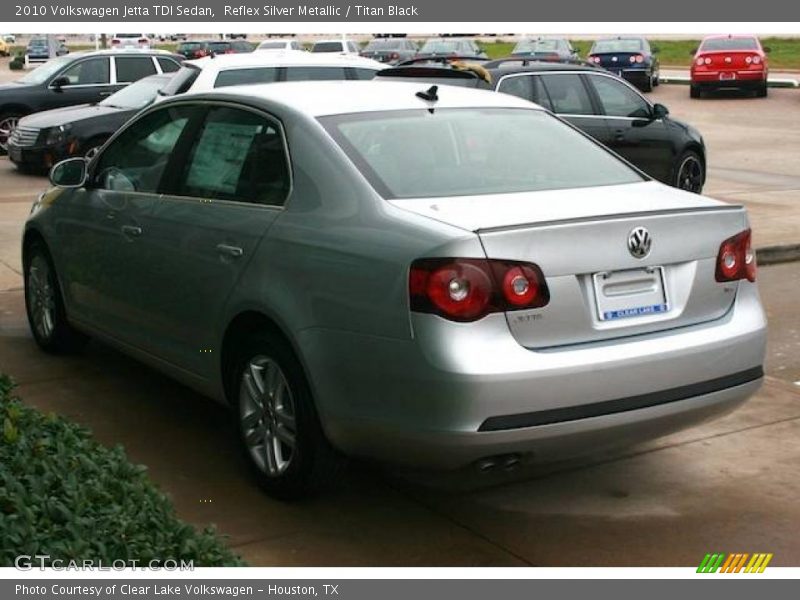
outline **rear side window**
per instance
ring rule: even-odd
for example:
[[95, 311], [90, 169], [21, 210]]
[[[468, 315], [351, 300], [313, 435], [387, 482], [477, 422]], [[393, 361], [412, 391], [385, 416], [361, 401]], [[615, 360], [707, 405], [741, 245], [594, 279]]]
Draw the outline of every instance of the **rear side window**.
[[140, 57], [127, 57], [117, 56], [115, 58], [117, 77], [117, 83], [128, 83], [136, 81], [146, 76], [155, 74], [157, 72], [151, 56]]
[[279, 67], [257, 67], [253, 68], [234, 69], [222, 71], [218, 74], [214, 84], [215, 88], [237, 85], [244, 85], [266, 83], [272, 83], [278, 81]]
[[345, 67], [337, 67], [310, 66], [306, 67], [286, 67], [286, 81], [315, 81], [338, 80], [343, 80], [347, 79], [347, 75]]
[[164, 57], [160, 57], [157, 59], [161, 69], [165, 73], [169, 73], [178, 71], [180, 69], [180, 65], [175, 61], [169, 58]]
[[519, 97], [529, 101], [533, 100], [532, 80], [532, 76], [514, 76], [512, 77], [508, 77], [502, 80], [497, 91]]
[[551, 74], [539, 76], [547, 92], [554, 112], [559, 114], [578, 115], [590, 115], [594, 112], [589, 95], [579, 75], [575, 74]]
[[179, 195], [269, 205], [282, 205], [288, 192], [290, 184], [288, 164], [282, 136], [277, 125], [261, 115], [248, 111], [224, 107], [218, 107], [210, 110], [205, 123], [191, 152], [189, 160], [179, 186]]
[[172, 107], [149, 113], [126, 130], [100, 155], [95, 177], [96, 185], [102, 189], [123, 192], [156, 193], [173, 150], [176, 144], [196, 109], [185, 107]]

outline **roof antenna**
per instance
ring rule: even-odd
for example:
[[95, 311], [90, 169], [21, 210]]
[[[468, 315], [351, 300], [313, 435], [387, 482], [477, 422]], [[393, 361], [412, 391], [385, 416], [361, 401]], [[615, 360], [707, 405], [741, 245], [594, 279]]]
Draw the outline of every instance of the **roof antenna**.
[[[426, 101], [431, 102], [436, 102], [439, 98], [437, 94], [438, 89], [438, 85], [432, 85], [430, 88], [424, 91], [417, 92], [415, 95], [420, 98]], [[428, 112], [433, 115], [434, 112], [434, 106], [428, 107]]]
[[417, 92], [416, 96], [424, 100], [431, 102], [435, 102], [439, 100], [437, 93], [438, 89], [438, 85], [432, 85], [430, 88], [424, 91]]

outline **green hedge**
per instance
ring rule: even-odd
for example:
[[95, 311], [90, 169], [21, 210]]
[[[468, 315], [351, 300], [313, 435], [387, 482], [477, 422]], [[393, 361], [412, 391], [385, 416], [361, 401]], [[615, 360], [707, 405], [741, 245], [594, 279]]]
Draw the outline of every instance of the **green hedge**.
[[50, 555], [51, 559], [65, 561], [90, 559], [107, 564], [122, 560], [137, 560], [139, 565], [148, 565], [152, 561], [193, 561], [195, 566], [240, 566], [245, 564], [225, 546], [211, 527], [199, 532], [176, 517], [174, 507], [146, 476], [144, 467], [131, 464], [120, 447], [108, 449], [96, 442], [87, 430], [53, 414], [45, 415], [23, 404], [11, 394], [14, 384], [8, 376], [0, 374], [0, 556], [0, 566], [11, 566], [18, 555]]

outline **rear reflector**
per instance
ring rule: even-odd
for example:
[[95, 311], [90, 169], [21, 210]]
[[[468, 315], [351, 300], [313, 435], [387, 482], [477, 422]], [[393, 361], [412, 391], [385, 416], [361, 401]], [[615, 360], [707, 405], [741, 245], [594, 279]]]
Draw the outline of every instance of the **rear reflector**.
[[717, 282], [726, 282], [746, 279], [752, 282], [756, 280], [757, 267], [755, 254], [751, 246], [751, 230], [748, 229], [722, 242], [718, 253], [715, 277]]
[[412, 263], [409, 275], [410, 309], [415, 312], [436, 314], [450, 320], [464, 322], [475, 321], [490, 313], [539, 308], [549, 303], [549, 292], [541, 269], [536, 264], [511, 261], [487, 259], [445, 258], [418, 259]]

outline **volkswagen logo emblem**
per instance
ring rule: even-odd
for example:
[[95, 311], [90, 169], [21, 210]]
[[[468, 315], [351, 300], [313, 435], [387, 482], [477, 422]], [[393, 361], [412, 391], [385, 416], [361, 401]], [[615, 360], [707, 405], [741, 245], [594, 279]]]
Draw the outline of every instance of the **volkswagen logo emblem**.
[[630, 231], [627, 244], [629, 252], [636, 258], [641, 259], [647, 256], [650, 251], [652, 243], [652, 239], [647, 229], [643, 227], [637, 227]]

